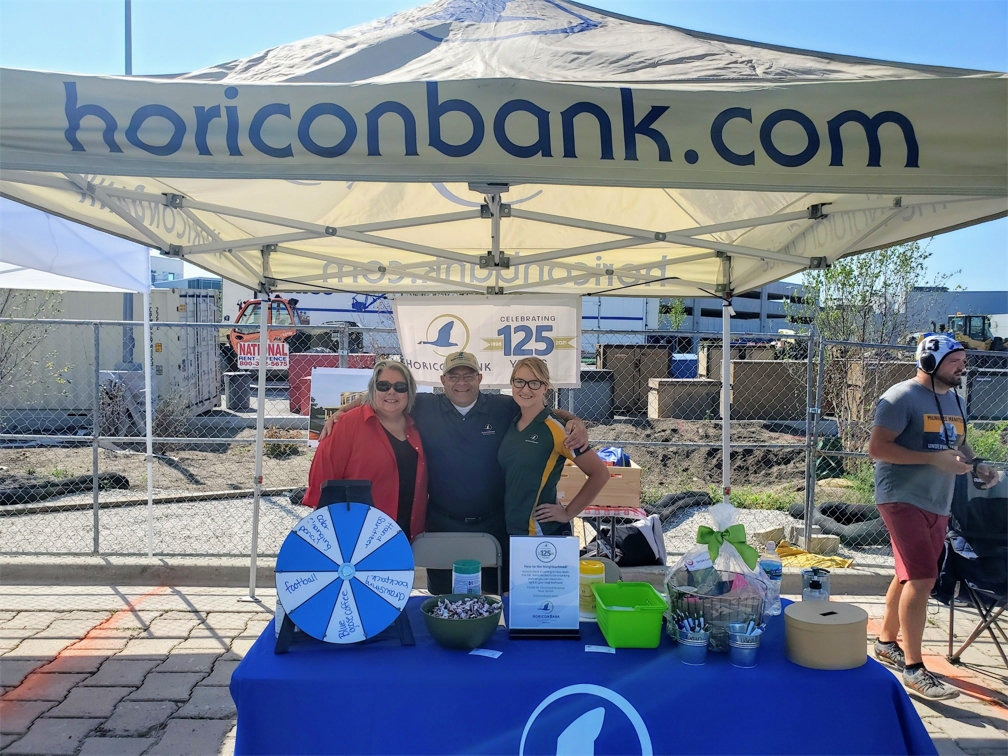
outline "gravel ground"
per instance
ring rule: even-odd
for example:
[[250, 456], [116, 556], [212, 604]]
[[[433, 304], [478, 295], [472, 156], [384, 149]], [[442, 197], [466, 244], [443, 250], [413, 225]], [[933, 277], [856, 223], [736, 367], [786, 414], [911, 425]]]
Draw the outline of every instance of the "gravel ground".
[[[249, 553], [251, 540], [252, 500], [242, 499], [157, 504], [153, 507], [154, 553], [167, 555], [240, 555]], [[0, 518], [0, 541], [7, 553], [91, 553], [93, 541], [93, 513], [89, 510], [49, 512]], [[104, 507], [100, 512], [100, 551], [106, 554], [141, 554], [147, 552], [147, 506]], [[285, 496], [263, 496], [260, 514], [259, 554], [275, 554], [291, 528], [308, 510], [292, 504]], [[680, 511], [665, 523], [666, 550], [671, 554], [680, 554], [694, 547], [698, 526], [712, 525], [706, 507], [692, 507]], [[739, 518], [749, 533], [799, 522], [783, 512], [772, 510], [739, 510]], [[841, 555], [852, 557], [858, 565], [889, 565], [893, 560], [887, 546], [856, 551], [841, 549]], [[83, 499], [79, 496], [60, 499]]]
[[[252, 510], [250, 497], [186, 502], [187, 495], [251, 490], [254, 468], [253, 431], [249, 429], [216, 445], [194, 445], [164, 449], [153, 465], [155, 494], [179, 496], [179, 501], [154, 506], [154, 552], [164, 554], [236, 555], [249, 553]], [[644, 419], [606, 424], [589, 424], [590, 438], [623, 442], [634, 461], [642, 467], [643, 501], [655, 501], [665, 493], [721, 486], [720, 427], [718, 423]], [[39, 502], [42, 508], [50, 504], [54, 511], [17, 515], [0, 510], [0, 551], [7, 553], [90, 553], [94, 544], [90, 492]], [[741, 423], [731, 428], [735, 444], [770, 444], [794, 447], [785, 449], [737, 448], [732, 455], [732, 481], [736, 490], [770, 490], [782, 500], [798, 502], [803, 499], [804, 454], [803, 439], [761, 423]], [[53, 481], [91, 473], [91, 447], [0, 448], [0, 488]], [[147, 511], [144, 505], [100, 509], [100, 553], [147, 553]], [[130, 489], [101, 492], [103, 504], [146, 498], [146, 465], [142, 452], [100, 448], [98, 472], [123, 474], [129, 479]], [[274, 554], [302, 508], [292, 507], [286, 497], [264, 498], [260, 522], [259, 552]], [[314, 451], [304, 446], [291, 456], [264, 458], [264, 487], [283, 490], [304, 486]], [[680, 553], [694, 545], [697, 526], [708, 522], [701, 510], [685, 510], [666, 524], [666, 540], [671, 553]], [[763, 530], [792, 522], [786, 513], [770, 510], [741, 510], [748, 531]], [[816, 501], [852, 500], [852, 489], [820, 487]], [[882, 555], [859, 552], [853, 556], [862, 564], [891, 560], [887, 548]], [[708, 448], [639, 446], [640, 442], [711, 444]], [[60, 507], [73, 504], [89, 507], [83, 511], [62, 511]]]
[[[167, 555], [248, 555], [251, 547], [252, 500], [246, 499], [188, 502], [154, 505], [153, 510], [154, 553]], [[7, 553], [91, 553], [93, 541], [93, 512], [86, 511], [60, 511], [0, 518], [0, 542]], [[100, 551], [104, 554], [145, 554], [147, 550], [147, 506], [141, 505], [100, 509]], [[291, 504], [286, 497], [263, 497], [260, 514], [259, 549], [260, 554], [275, 554], [291, 528], [308, 510]]]

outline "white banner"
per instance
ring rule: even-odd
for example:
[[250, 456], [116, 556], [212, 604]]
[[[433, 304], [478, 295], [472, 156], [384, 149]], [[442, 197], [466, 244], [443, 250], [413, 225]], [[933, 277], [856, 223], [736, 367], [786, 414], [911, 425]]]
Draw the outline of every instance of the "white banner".
[[[376, 181], [494, 181], [602, 185], [899, 193], [943, 193], [1002, 196], [1006, 187], [1005, 119], [1006, 89], [1003, 74], [856, 81], [867, 73], [853, 70], [850, 81], [795, 81], [709, 82], [705, 86], [639, 85], [634, 76], [601, 85], [577, 85], [504, 78], [390, 83], [218, 83], [38, 72], [2, 68], [0, 72], [0, 168], [125, 176]], [[374, 113], [398, 114], [398, 129]]]
[[483, 388], [508, 388], [512, 367], [522, 357], [538, 356], [547, 362], [553, 386], [567, 388], [580, 386], [580, 301], [578, 297], [550, 296], [494, 297], [457, 296], [453, 297], [405, 297], [394, 300], [394, 315], [404, 361], [411, 369], [418, 383], [426, 385], [440, 385], [444, 358], [455, 351], [471, 352], [480, 363]]

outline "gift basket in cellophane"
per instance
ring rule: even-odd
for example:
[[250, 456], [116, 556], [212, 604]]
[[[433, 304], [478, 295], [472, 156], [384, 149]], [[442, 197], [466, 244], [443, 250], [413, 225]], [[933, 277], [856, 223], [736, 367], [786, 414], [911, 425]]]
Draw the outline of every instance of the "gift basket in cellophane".
[[757, 627], [762, 625], [767, 584], [758, 566], [758, 552], [747, 544], [744, 526], [738, 522], [738, 512], [731, 504], [721, 503], [711, 507], [709, 511], [713, 527], [701, 526], [698, 531], [696, 548], [689, 551], [673, 566], [667, 570], [665, 582], [669, 598], [669, 608], [666, 614], [668, 634], [678, 640], [680, 628], [704, 628], [709, 634], [708, 646], [711, 651], [728, 652], [728, 624], [753, 622]]

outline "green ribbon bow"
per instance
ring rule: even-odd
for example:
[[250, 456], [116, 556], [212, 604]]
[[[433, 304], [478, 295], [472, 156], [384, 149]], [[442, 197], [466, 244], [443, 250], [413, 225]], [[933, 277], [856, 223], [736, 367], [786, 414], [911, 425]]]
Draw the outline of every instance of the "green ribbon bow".
[[706, 526], [699, 526], [697, 537], [697, 543], [707, 545], [709, 554], [712, 561], [716, 560], [722, 544], [726, 542], [732, 544], [750, 569], [755, 569], [757, 564], [759, 555], [757, 550], [747, 544], [744, 526], [740, 524], [735, 524], [722, 531], [716, 531]]

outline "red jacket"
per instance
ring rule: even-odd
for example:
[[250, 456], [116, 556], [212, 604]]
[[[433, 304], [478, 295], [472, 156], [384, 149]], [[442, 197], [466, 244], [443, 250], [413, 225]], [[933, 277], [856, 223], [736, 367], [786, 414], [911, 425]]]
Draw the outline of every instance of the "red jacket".
[[[329, 435], [320, 442], [310, 468], [308, 487], [302, 503], [313, 508], [318, 506], [322, 486], [330, 480], [366, 479], [372, 481], [372, 494], [375, 506], [394, 519], [398, 518], [399, 474], [393, 450], [385, 431], [371, 406], [365, 404], [343, 413]], [[406, 437], [418, 454], [413, 506], [410, 521], [410, 535], [415, 536], [425, 529], [427, 494], [427, 473], [425, 456], [420, 437], [412, 418], [406, 414]]]

